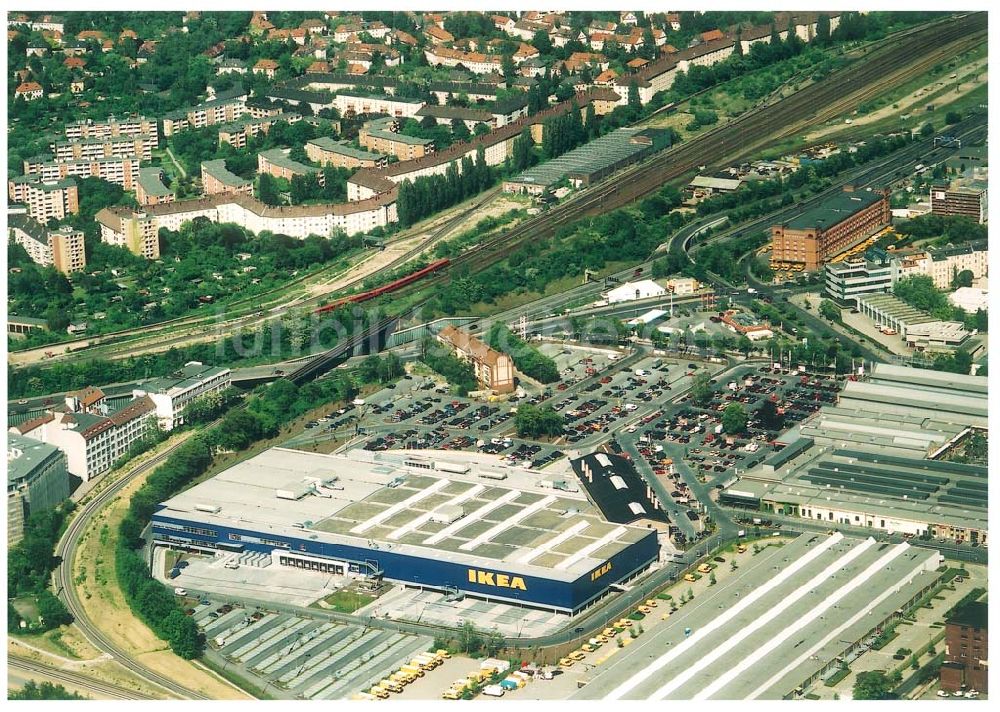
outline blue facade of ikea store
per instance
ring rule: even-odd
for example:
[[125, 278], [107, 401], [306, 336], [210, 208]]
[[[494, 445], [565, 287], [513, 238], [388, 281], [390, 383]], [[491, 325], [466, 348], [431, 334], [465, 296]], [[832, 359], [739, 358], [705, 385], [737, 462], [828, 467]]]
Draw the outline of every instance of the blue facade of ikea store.
[[[178, 546], [191, 545], [223, 550], [238, 547], [242, 550], [269, 553], [276, 550], [333, 560], [375, 564], [385, 578], [410, 585], [442, 590], [453, 587], [470, 595], [572, 613], [577, 612], [606, 592], [610, 585], [630, 577], [656, 560], [658, 553], [657, 533], [653, 530], [637, 542], [626, 547], [601, 565], [571, 581], [522, 574], [515, 568], [493, 568], [504, 563], [485, 560], [482, 566], [472, 567], [466, 564], [432, 557], [311, 540], [306, 530], [300, 538], [267, 534], [267, 542], [260, 541], [262, 533], [254, 530], [169, 516], [161, 511], [153, 516], [152, 529], [155, 540]], [[352, 567], [352, 571], [364, 571], [364, 566]]]

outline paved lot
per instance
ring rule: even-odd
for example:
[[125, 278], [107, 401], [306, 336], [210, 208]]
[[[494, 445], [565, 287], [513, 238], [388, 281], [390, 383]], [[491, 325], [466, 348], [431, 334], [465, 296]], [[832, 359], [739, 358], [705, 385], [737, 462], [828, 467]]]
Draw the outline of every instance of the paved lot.
[[[307, 606], [350, 583], [350, 578], [270, 565], [270, 558], [263, 555], [252, 555], [190, 556], [185, 558], [187, 564], [174, 579], [167, 579], [164, 563], [165, 548], [155, 547], [153, 571], [156, 577], [168, 586], [189, 588], [225, 596], [246, 596], [254, 599], [303, 606]], [[227, 561], [231, 565], [240, 561], [238, 570], [226, 568]]]
[[566, 615], [547, 611], [528, 609], [508, 604], [491, 602], [467, 597], [460, 601], [449, 601], [447, 594], [434, 591], [424, 591], [398, 586], [358, 612], [359, 615], [387, 616], [393, 619], [404, 619], [426, 624], [430, 623], [450, 627], [459, 627], [465, 621], [472, 621], [479, 630], [489, 631], [495, 628], [506, 636], [515, 637], [522, 635], [544, 635], [568, 625], [572, 618]]
[[800, 537], [780, 547], [766, 549], [732, 578], [699, 596], [668, 619], [667, 626], [641, 638], [596, 675], [575, 697], [581, 699], [779, 699], [813, 673], [825, 669], [844, 648], [893, 611], [937, 575], [925, 569], [936, 567], [936, 554], [904, 545], [883, 545], [871, 540], [848, 539], [838, 534]]
[[257, 609], [253, 610], [204, 599], [194, 609], [194, 620], [207, 637], [211, 649], [218, 652], [234, 670], [271, 688], [279, 697], [305, 699], [345, 699], [357, 692], [366, 690], [412, 658], [416, 653], [428, 650], [433, 642], [430, 637], [408, 635], [319, 620], [308, 616]]

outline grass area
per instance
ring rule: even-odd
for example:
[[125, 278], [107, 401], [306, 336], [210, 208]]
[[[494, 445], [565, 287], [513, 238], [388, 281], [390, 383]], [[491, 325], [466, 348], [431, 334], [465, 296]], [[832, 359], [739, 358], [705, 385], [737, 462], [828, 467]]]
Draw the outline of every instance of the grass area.
[[346, 613], [352, 613], [375, 600], [375, 597], [355, 591], [345, 590], [340, 590], [321, 600], [327, 605], [325, 606], [317, 606], [323, 608], [331, 608], [337, 612]]
[[[130, 499], [152, 472], [152, 470], [137, 477], [124, 488], [118, 496], [92, 518], [88, 527], [82, 535], [72, 564], [74, 585], [88, 618], [117, 645], [129, 651], [133, 658], [173, 680], [182, 680], [184, 685], [214, 699], [240, 699], [241, 695], [235, 690], [170, 652], [168, 644], [157, 637], [132, 613], [117, 583], [114, 567], [118, 528], [127, 511]], [[165, 442], [153, 452], [166, 447]], [[166, 443], [177, 442], [173, 438]]]
[[273, 696], [234, 672], [231, 668], [222, 669], [207, 657], [199, 661], [202, 665], [246, 691], [253, 697], [259, 700], [275, 700]]

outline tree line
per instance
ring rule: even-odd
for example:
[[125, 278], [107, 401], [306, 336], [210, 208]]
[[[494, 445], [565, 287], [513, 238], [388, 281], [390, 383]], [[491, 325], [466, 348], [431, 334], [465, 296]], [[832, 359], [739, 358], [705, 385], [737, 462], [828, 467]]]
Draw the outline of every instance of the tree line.
[[248, 397], [244, 408], [230, 410], [220, 423], [184, 443], [152, 474], [130, 500], [128, 510], [119, 527], [116, 549], [116, 572], [118, 581], [131, 609], [156, 635], [169, 643], [174, 653], [186, 659], [196, 658], [204, 651], [205, 639], [191, 617], [185, 615], [176, 598], [168, 588], [151, 577], [141, 552], [144, 545], [143, 530], [149, 523], [159, 503], [172, 496], [206, 473], [212, 465], [214, 452], [246, 449], [261, 439], [277, 436], [282, 425], [323, 404], [348, 402], [358, 393], [358, 384], [368, 373], [376, 376], [397, 372], [398, 368], [384, 368], [377, 365], [361, 371], [339, 371], [330, 377], [299, 386], [283, 379], [257, 389]]
[[[66, 527], [69, 516], [76, 506], [68, 499], [53, 508], [31, 513], [25, 523], [23, 539], [8, 550], [8, 631], [37, 633], [71, 623], [73, 619], [63, 603], [47, 588], [51, 575], [61, 561], [55, 555], [55, 548]], [[10, 603], [13, 598], [30, 597], [34, 602], [38, 612], [38, 622], [25, 620]]]
[[445, 209], [481, 192], [493, 184], [496, 178], [494, 170], [486, 162], [484, 149], [480, 147], [474, 160], [468, 156], [462, 159], [460, 169], [453, 163], [449, 165], [443, 175], [421, 176], [412, 181], [402, 181], [398, 187], [397, 205], [397, 214], [400, 227], [405, 228], [426, 217]]

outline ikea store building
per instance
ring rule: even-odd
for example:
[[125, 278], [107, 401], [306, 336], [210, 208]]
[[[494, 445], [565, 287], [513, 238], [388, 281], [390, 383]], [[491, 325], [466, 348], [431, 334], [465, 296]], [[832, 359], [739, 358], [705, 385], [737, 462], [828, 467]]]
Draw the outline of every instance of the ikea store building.
[[448, 461], [436, 460], [424, 450], [420, 457], [403, 452], [352, 451], [346, 455], [326, 455], [276, 448], [264, 452], [160, 504], [152, 523], [155, 544], [216, 554], [251, 551], [270, 554], [275, 565], [386, 581], [573, 614], [595, 602], [613, 585], [636, 576], [658, 558], [657, 533], [654, 529], [608, 522], [582, 493], [554, 490], [537, 474], [467, 453], [447, 453]]

